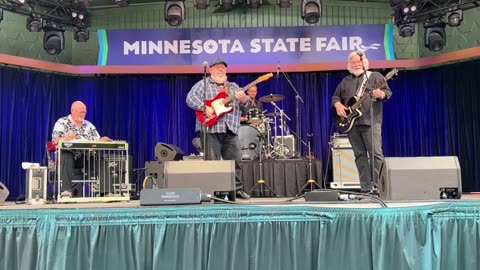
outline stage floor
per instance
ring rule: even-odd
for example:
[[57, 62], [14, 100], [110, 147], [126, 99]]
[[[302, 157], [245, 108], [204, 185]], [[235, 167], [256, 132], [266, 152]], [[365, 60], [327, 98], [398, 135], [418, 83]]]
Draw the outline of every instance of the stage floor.
[[[292, 198], [284, 197], [280, 198], [264, 197], [262, 198], [252, 198], [248, 200], [243, 200], [237, 199], [236, 203], [240, 205], [263, 206], [307, 206], [320, 207], [343, 208], [381, 208], [380, 204], [370, 200], [331, 201], [307, 202], [302, 198], [291, 201]], [[64, 203], [58, 204], [50, 203], [42, 205], [30, 205], [23, 203], [19, 204], [9, 201], [0, 206], [0, 210], [36, 209], [77, 209], [100, 208], [124, 208], [147, 207], [171, 207], [176, 205], [154, 206], [140, 206], [140, 200], [133, 200], [128, 202], [110, 202], [88, 203]], [[384, 201], [388, 207], [406, 207], [428, 205], [447, 202], [467, 202], [480, 201], [480, 193], [470, 193], [468, 194], [462, 194], [462, 198], [459, 200], [426, 200], [390, 201]], [[194, 204], [190, 205], [178, 205], [178, 207], [193, 206], [200, 206], [199, 204]], [[201, 206], [207, 206], [212, 205], [211, 203], [203, 203]]]

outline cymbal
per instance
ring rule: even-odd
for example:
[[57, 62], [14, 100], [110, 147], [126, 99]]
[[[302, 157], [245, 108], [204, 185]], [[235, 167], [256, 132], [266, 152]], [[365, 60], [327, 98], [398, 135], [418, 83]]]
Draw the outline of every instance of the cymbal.
[[269, 95], [263, 96], [258, 99], [261, 102], [274, 102], [282, 100], [285, 98], [283, 95], [275, 94], [271, 94]]

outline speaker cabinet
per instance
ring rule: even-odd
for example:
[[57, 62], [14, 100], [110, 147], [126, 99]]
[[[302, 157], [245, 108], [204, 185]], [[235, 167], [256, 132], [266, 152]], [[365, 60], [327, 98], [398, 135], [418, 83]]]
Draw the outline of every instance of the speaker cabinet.
[[378, 187], [381, 199], [392, 200], [427, 200], [450, 199], [460, 199], [462, 191], [460, 165], [456, 156], [447, 156], [443, 157], [395, 157], [385, 158], [384, 164], [381, 171]]
[[330, 184], [331, 188], [338, 189], [344, 189], [342, 188], [351, 189], [360, 189], [360, 184], [358, 172], [355, 162], [355, 157], [351, 148], [345, 148], [341, 149], [333, 148], [331, 149], [332, 157], [332, 166], [333, 180]]
[[146, 161], [145, 164], [146, 172], [146, 176], [150, 176], [153, 180], [153, 182], [149, 181], [148, 180], [145, 184], [145, 188], [152, 188], [156, 184], [158, 188], [165, 188], [164, 171], [165, 166], [165, 162], [150, 161]]
[[165, 188], [199, 188], [203, 193], [207, 193], [213, 196], [224, 199], [226, 198], [231, 201], [235, 201], [235, 165], [233, 160], [186, 160], [182, 161], [165, 161]]
[[2, 183], [0, 181], [0, 205], [3, 205], [6, 200], [7, 199], [9, 195], [9, 191], [7, 187]]
[[184, 152], [179, 148], [173, 145], [165, 143], [159, 142], [158, 142], [155, 147], [155, 157], [157, 161], [169, 161], [180, 160], [184, 157]]

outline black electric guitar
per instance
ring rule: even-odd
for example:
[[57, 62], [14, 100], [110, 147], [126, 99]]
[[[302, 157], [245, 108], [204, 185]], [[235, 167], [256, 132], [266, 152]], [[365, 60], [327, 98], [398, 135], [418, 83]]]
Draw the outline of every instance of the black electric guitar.
[[[350, 131], [350, 130], [357, 119], [362, 116], [362, 111], [361, 113], [360, 108], [363, 102], [370, 97], [370, 91], [366, 91], [360, 98], [354, 97], [350, 98], [346, 104], [347, 109], [346, 112], [347, 116], [345, 117], [338, 116], [335, 108], [332, 109], [333, 121], [339, 131], [343, 133]], [[380, 87], [384, 83], [398, 73], [398, 69], [394, 69], [387, 73], [387, 74], [384, 78], [375, 85], [372, 89], [376, 89]]]

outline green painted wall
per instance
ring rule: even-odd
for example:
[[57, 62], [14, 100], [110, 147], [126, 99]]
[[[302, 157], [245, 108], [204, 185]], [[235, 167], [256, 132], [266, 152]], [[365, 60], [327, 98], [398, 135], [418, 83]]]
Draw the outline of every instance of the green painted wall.
[[[143, 6], [115, 7], [93, 10], [92, 26], [89, 41], [85, 43], [78, 43], [73, 40], [72, 33], [68, 30], [65, 34], [66, 40], [65, 49], [59, 56], [50, 56], [44, 52], [42, 43], [43, 33], [30, 33], [25, 28], [25, 17], [8, 12], [4, 12], [4, 19], [0, 24], [0, 53], [50, 61], [79, 65], [95, 65], [97, 61], [98, 47], [96, 29], [128, 29], [171, 28], [164, 20], [164, 4], [152, 4]], [[191, 1], [187, 1], [186, 19], [180, 28], [217, 28], [250, 27], [301, 26], [306, 25], [301, 18], [299, 4], [296, 0], [291, 8], [281, 9], [275, 4], [264, 5], [259, 9], [253, 9], [240, 7], [228, 12], [217, 12], [218, 7], [212, 5], [206, 10], [201, 11], [194, 8]], [[383, 24], [392, 22], [392, 10], [387, 3], [367, 3], [352, 1], [327, 1], [323, 0], [323, 15], [317, 26], [337, 25], [364, 24]], [[448, 52], [477, 46], [480, 42], [480, 9], [465, 11], [465, 19], [461, 26], [454, 28], [447, 27], [447, 45], [442, 52]], [[415, 36], [408, 38], [399, 37], [395, 28], [394, 45], [396, 59], [409, 59], [438, 54], [429, 51], [423, 47], [423, 27], [417, 26]]]

